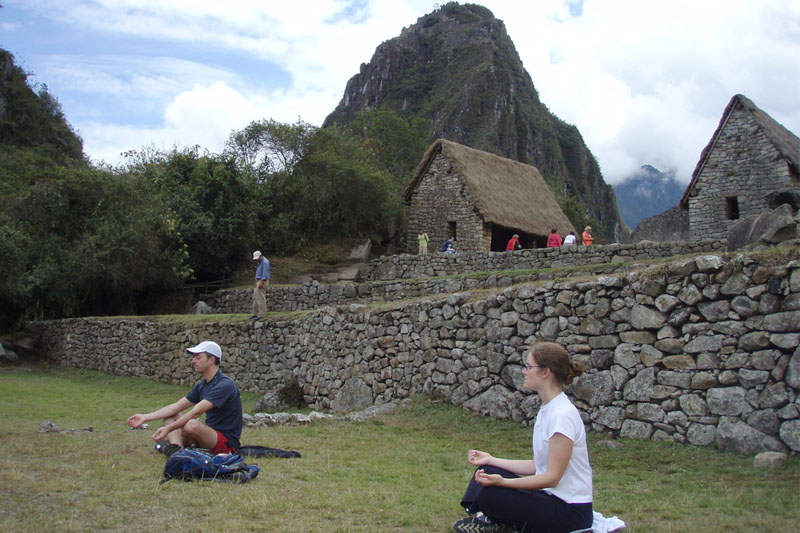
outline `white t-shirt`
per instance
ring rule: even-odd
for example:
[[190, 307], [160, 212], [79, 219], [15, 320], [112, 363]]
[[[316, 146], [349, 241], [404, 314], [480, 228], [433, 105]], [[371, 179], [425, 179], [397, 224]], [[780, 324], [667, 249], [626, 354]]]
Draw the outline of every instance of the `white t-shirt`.
[[564, 239], [563, 243], [564, 245], [571, 244], [575, 244], [576, 239], [576, 235], [568, 234]]
[[536, 418], [532, 439], [536, 474], [547, 472], [549, 440], [557, 432], [573, 441], [573, 450], [566, 469], [560, 481], [556, 487], [541, 490], [554, 495], [568, 503], [592, 503], [592, 471], [588, 458], [588, 449], [584, 425], [577, 409], [570, 401], [566, 394], [562, 392], [541, 408]]

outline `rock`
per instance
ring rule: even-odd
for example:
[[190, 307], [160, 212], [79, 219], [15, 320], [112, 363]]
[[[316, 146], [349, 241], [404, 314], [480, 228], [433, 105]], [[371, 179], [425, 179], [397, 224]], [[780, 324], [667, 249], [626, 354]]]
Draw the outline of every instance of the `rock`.
[[625, 418], [625, 412], [623, 409], [615, 407], [602, 407], [592, 412], [591, 417], [592, 421], [600, 424], [614, 430], [620, 429]]
[[624, 443], [617, 441], [605, 439], [597, 442], [597, 447], [612, 449], [619, 450], [624, 448]]
[[344, 417], [346, 420], [351, 421], [359, 422], [371, 419], [381, 415], [393, 413], [397, 408], [397, 403], [385, 403], [387, 404], [374, 405], [356, 413], [352, 413]]
[[695, 257], [695, 262], [698, 270], [703, 273], [714, 272], [718, 271], [724, 263], [724, 261], [720, 256], [712, 255], [703, 255]]
[[613, 394], [615, 389], [612, 376], [610, 371], [602, 371], [595, 374], [585, 374], [575, 380], [572, 386], [572, 391], [575, 397], [586, 402], [591, 406], [610, 405], [614, 398]]
[[372, 389], [366, 384], [362, 378], [352, 378], [347, 380], [342, 388], [336, 395], [331, 404], [332, 411], [339, 413], [348, 411], [369, 405], [373, 403], [373, 394]]
[[361, 263], [366, 263], [369, 259], [371, 252], [371, 241], [367, 239], [363, 244], [356, 246], [352, 248], [348, 257], [348, 260], [355, 261]]
[[514, 396], [509, 390], [500, 385], [494, 385], [490, 389], [468, 401], [463, 404], [465, 408], [486, 415], [496, 418], [505, 419], [511, 417], [511, 406]]
[[795, 419], [784, 422], [780, 427], [779, 434], [781, 440], [794, 452], [800, 452], [800, 419]]
[[756, 453], [763, 451], [773, 451], [784, 452], [785, 446], [775, 438], [767, 436], [743, 422], [731, 417], [722, 417], [718, 425], [716, 436], [717, 447], [723, 450], [736, 452], [745, 455]]
[[727, 251], [737, 250], [748, 244], [756, 242], [763, 238], [771, 241], [777, 238], [784, 239], [787, 233], [786, 228], [795, 224], [792, 218], [791, 206], [784, 204], [772, 211], [761, 214], [757, 216], [744, 218], [728, 229]]
[[5, 349], [1, 343], [0, 346], [0, 364], [13, 364], [18, 362], [19, 358], [17, 354], [13, 351]]
[[649, 439], [654, 430], [652, 424], [636, 420], [626, 419], [623, 423], [620, 433], [621, 438], [622, 437], [644, 439]]
[[689, 427], [687, 433], [687, 443], [697, 446], [706, 446], [711, 444], [714, 440], [716, 436], [716, 426], [694, 423], [693, 423]]
[[760, 469], [768, 469], [780, 467], [785, 464], [788, 458], [786, 453], [768, 451], [759, 453], [754, 457], [753, 467]]
[[270, 413], [282, 410], [288, 407], [282, 400], [277, 392], [269, 391], [263, 395], [253, 408], [253, 413]]
[[666, 316], [659, 310], [643, 305], [634, 305], [631, 314], [631, 324], [633, 328], [638, 330], [655, 329], [659, 329], [666, 324]]
[[790, 360], [785, 373], [785, 380], [788, 385], [796, 390], [800, 390], [800, 345], [795, 350]]
[[191, 310], [191, 314], [214, 314], [215, 310], [203, 301], [199, 301], [193, 305]]
[[724, 388], [713, 388], [708, 390], [707, 395], [707, 402], [711, 413], [718, 415], [731, 416], [736, 416], [741, 414], [747, 405], [745, 397], [746, 392], [744, 388], [740, 387], [726, 387]]
[[639, 372], [635, 377], [628, 381], [624, 387], [623, 396], [627, 401], [643, 402], [650, 401], [653, 388], [655, 381], [655, 369], [651, 367]]

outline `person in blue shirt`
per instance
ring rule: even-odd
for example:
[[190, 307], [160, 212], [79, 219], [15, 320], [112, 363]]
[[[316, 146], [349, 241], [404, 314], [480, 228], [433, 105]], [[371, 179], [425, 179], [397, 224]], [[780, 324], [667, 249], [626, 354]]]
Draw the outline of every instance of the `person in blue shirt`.
[[[225, 453], [233, 453], [239, 448], [242, 429], [242, 406], [239, 390], [233, 379], [222, 373], [219, 368], [222, 356], [221, 349], [217, 343], [210, 341], [204, 341], [186, 351], [192, 355], [192, 369], [203, 377], [184, 398], [148, 414], [135, 414], [126, 419], [130, 428], [137, 428], [146, 422], [163, 419], [164, 425], [151, 436], [160, 445], [159, 450], [169, 455], [181, 447], [193, 445], [211, 450], [212, 454]], [[206, 415], [205, 424], [198, 419], [202, 414]]]
[[253, 252], [253, 260], [258, 262], [255, 278], [256, 280], [253, 295], [253, 302], [251, 319], [258, 320], [266, 314], [266, 289], [269, 284], [270, 274], [270, 261], [259, 251]]
[[454, 246], [455, 241], [455, 237], [451, 236], [450, 238], [443, 243], [441, 250], [444, 253], [455, 254], [457, 253]]

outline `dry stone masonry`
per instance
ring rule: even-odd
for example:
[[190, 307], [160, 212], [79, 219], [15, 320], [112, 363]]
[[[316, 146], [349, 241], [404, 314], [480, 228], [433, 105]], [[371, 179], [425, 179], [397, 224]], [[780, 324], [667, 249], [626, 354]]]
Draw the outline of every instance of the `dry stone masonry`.
[[187, 385], [195, 381], [183, 349], [202, 339], [214, 339], [224, 347], [224, 371], [234, 377], [242, 388], [267, 394], [293, 381], [302, 388], [306, 402], [315, 408], [344, 412], [370, 405], [380, 405], [423, 392], [486, 415], [531, 424], [539, 408], [539, 398], [522, 390], [522, 363], [528, 346], [537, 339], [559, 342], [589, 369], [568, 391], [591, 429], [629, 437], [657, 439], [752, 453], [765, 450], [800, 453], [800, 261], [771, 266], [741, 253], [728, 261], [717, 255], [704, 255], [630, 273], [581, 281], [551, 281], [544, 285], [522, 284], [485, 293], [460, 292], [373, 311], [360, 304], [323, 307], [291, 320], [251, 322], [246, 320], [179, 324], [151, 320], [75, 319], [40, 323], [46, 356], [60, 364]]
[[[363, 271], [363, 278], [371, 281], [356, 283], [321, 284], [317, 281], [310, 281], [301, 286], [269, 286], [267, 294], [268, 311], [292, 311], [323, 306], [356, 303], [385, 302], [431, 295], [500, 287], [541, 279], [548, 275], [506, 274], [499, 271], [544, 269], [548, 268], [604, 264], [619, 265], [633, 262], [693, 253], [724, 250], [725, 240], [684, 243], [640, 243], [634, 244], [523, 250], [512, 252], [480, 252], [453, 256], [449, 254], [435, 253], [421, 256], [405, 254], [378, 258], [371, 261]], [[252, 306], [252, 289], [230, 289], [216, 292], [205, 298], [215, 313], [248, 313]], [[442, 278], [442, 276], [487, 273], [468, 277]]]

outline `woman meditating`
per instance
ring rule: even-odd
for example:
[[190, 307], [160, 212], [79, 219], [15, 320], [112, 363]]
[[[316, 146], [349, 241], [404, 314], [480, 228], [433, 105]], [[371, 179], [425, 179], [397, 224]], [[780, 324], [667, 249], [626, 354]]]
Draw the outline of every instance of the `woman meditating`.
[[455, 532], [498, 532], [512, 529], [522, 533], [535, 532], [570, 532], [591, 527], [593, 522], [592, 503], [592, 470], [589, 463], [586, 435], [584, 425], [577, 409], [563, 392], [563, 387], [583, 373], [583, 364], [571, 362], [568, 354], [564, 348], [554, 343], [537, 343], [530, 349], [524, 371], [524, 387], [537, 392], [542, 400], [542, 406], [536, 418], [533, 433], [533, 460], [500, 459], [480, 450], [468, 450], [467, 461], [478, 467], [460, 504], [471, 514], [454, 525]]

